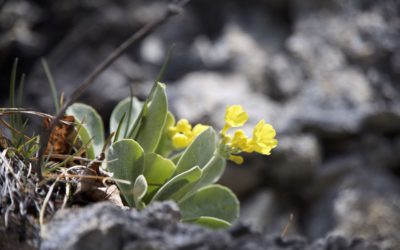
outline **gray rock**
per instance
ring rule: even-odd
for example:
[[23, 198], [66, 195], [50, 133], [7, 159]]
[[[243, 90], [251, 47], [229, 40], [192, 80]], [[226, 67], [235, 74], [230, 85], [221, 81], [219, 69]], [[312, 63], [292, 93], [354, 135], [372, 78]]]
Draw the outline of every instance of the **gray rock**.
[[312, 180], [316, 178], [317, 173], [317, 169], [321, 161], [321, 151], [319, 143], [315, 136], [308, 134], [300, 134], [298, 135], [286, 135], [279, 136], [279, 144], [270, 156], [256, 157], [261, 162], [255, 162], [263, 176], [268, 179], [267, 185], [289, 189], [297, 189], [307, 184]]
[[37, 3], [26, 1], [15, 1], [9, 2], [2, 3], [0, 19], [0, 30], [4, 31], [0, 37], [0, 51], [6, 54], [7, 50], [12, 50], [12, 47], [16, 44], [22, 48], [22, 50], [26, 51], [30, 50], [34, 53], [42, 49], [43, 43], [43, 38], [38, 32], [34, 30], [34, 26], [43, 19], [43, 14]]
[[315, 79], [312, 79], [313, 83], [305, 87], [300, 94], [286, 105], [286, 122], [284, 126], [286, 131], [308, 131], [323, 137], [340, 137], [359, 132], [362, 118], [370, 110], [373, 97], [373, 91], [365, 78], [359, 71], [346, 69], [338, 72], [325, 72], [315, 75]]
[[244, 27], [241, 27], [233, 23], [228, 23], [225, 28], [224, 32], [219, 42], [225, 45], [228, 55], [230, 56], [229, 60], [232, 64], [233, 70], [245, 76], [250, 83], [262, 83], [264, 77], [266, 68], [268, 52], [263, 47], [261, 41], [256, 39], [257, 38], [252, 35], [256, 33], [250, 31]]
[[368, 163], [368, 165], [376, 169], [397, 170], [400, 163], [400, 157], [397, 152], [399, 152], [400, 140], [398, 136], [392, 138], [388, 138], [384, 136], [374, 133], [370, 134], [366, 134], [359, 143], [361, 144], [359, 147], [360, 153], [364, 155], [363, 160]]
[[[286, 235], [290, 235], [292, 236], [299, 233], [299, 227], [297, 217], [297, 209], [290, 204], [283, 202], [278, 193], [268, 189], [257, 190], [255, 194], [251, 195], [241, 207], [241, 221], [246, 224], [247, 224], [253, 229], [258, 232], [263, 232], [269, 234], [273, 234], [276, 232], [283, 232], [286, 226], [287, 228]], [[293, 219], [290, 218], [293, 214]]]
[[334, 213], [337, 223], [334, 232], [344, 235], [363, 237], [372, 241], [378, 242], [382, 249], [396, 249], [400, 242], [400, 238], [398, 233], [400, 229], [400, 221], [397, 216], [400, 212], [399, 205], [399, 197], [388, 192], [383, 193], [379, 192], [366, 192], [359, 189], [353, 189], [349, 188], [340, 192], [334, 203]]
[[[107, 203], [100, 203], [83, 208], [70, 209], [58, 212], [55, 216], [42, 230], [42, 242], [40, 249], [44, 250], [57, 249], [95, 249], [99, 250], [106, 249], [169, 249], [251, 249], [290, 250], [323, 249], [328, 246], [334, 247], [345, 246], [344, 250], [353, 248], [347, 243], [352, 241], [345, 238], [341, 240], [323, 239], [316, 245], [308, 245], [303, 238], [294, 236], [282, 238], [275, 235], [266, 236], [252, 231], [248, 227], [238, 224], [229, 230], [225, 231], [215, 231], [193, 225], [178, 223], [179, 213], [175, 204], [170, 202], [154, 204], [142, 212], [131, 210], [125, 210]], [[364, 242], [364, 247], [356, 249], [374, 249], [370, 243]]]
[[197, 72], [186, 75], [183, 79], [171, 86], [167, 90], [171, 103], [171, 107], [178, 118], [186, 118], [191, 121], [200, 121], [205, 120], [221, 129], [224, 123], [224, 117], [226, 106], [240, 103], [249, 114], [248, 130], [255, 125], [259, 120], [264, 119], [268, 122], [274, 121], [278, 117], [279, 107], [273, 102], [259, 93], [255, 93], [251, 88], [248, 81], [242, 76], [238, 74], [220, 74], [213, 72]]
[[286, 194], [298, 194], [307, 189], [310, 184], [318, 178], [318, 168], [321, 162], [321, 150], [320, 145], [316, 137], [310, 134], [292, 135], [277, 135], [279, 143], [270, 156], [251, 154], [253, 155], [244, 154], [245, 162], [240, 166], [236, 166], [232, 164], [228, 166], [224, 175], [220, 182], [228, 186], [237, 194], [241, 196], [255, 192], [261, 186], [266, 186], [285, 190]]
[[[293, 34], [287, 41], [287, 46], [290, 52], [296, 57], [300, 59], [302, 64], [304, 64], [304, 70], [311, 73], [315, 71], [330, 71], [341, 68], [346, 63], [346, 59], [344, 53], [339, 49], [329, 44], [319, 33], [313, 34], [314, 33], [309, 34], [309, 28], [311, 31], [313, 27], [308, 27], [307, 24], [300, 23], [298, 31]], [[319, 19], [316, 19], [315, 22], [319, 21]]]
[[400, 103], [394, 102], [395, 103], [383, 104], [374, 106], [373, 110], [364, 117], [362, 121], [362, 125], [363, 129], [377, 133], [390, 133], [394, 134], [399, 132], [400, 124]]
[[[179, 208], [173, 203], [156, 203], [141, 213], [134, 210], [123, 210], [116, 206], [105, 203], [99, 203], [87, 208], [60, 211], [45, 227], [41, 232], [42, 242], [40, 249], [150, 249], [176, 249], [198, 244], [199, 238], [204, 237], [203, 233], [207, 234], [205, 230], [194, 226], [188, 226], [177, 223], [180, 218]], [[210, 231], [207, 237], [213, 238]], [[220, 240], [221, 244], [226, 241]], [[176, 232], [182, 232], [177, 235]]]
[[[46, 39], [39, 31], [35, 29], [35, 26], [42, 22], [44, 17], [42, 9], [34, 2], [26, 0], [22, 1], [2, 1], [0, 5], [0, 83], [0, 106], [7, 106], [8, 104], [7, 100], [8, 96], [11, 71], [14, 59], [21, 56], [19, 66], [19, 72], [27, 70], [32, 59], [39, 56], [43, 51], [46, 46]], [[22, 58], [23, 63], [20, 62]]]
[[[353, 1], [347, 4], [340, 1], [326, 1], [322, 2], [314, 1], [296, 1], [294, 5], [295, 11], [294, 31], [288, 39], [287, 44], [290, 54], [298, 59], [305, 77], [304, 81], [308, 83], [303, 92], [299, 93], [299, 98], [294, 99], [292, 104], [288, 105], [289, 113], [298, 115], [294, 120], [288, 119], [290, 124], [299, 124], [301, 130], [310, 130], [323, 136], [343, 136], [350, 134], [358, 133], [365, 118], [369, 121], [375, 117], [386, 116], [388, 110], [385, 105], [376, 112], [376, 105], [384, 102], [385, 98], [394, 99], [398, 98], [399, 92], [395, 85], [397, 74], [386, 67], [378, 69], [374, 66], [386, 64], [395, 53], [398, 43], [393, 42], [400, 36], [398, 24], [397, 4], [392, 1], [384, 1], [377, 4], [373, 2]], [[394, 128], [383, 125], [387, 131]], [[290, 130], [297, 129], [293, 126]], [[289, 110], [295, 106], [295, 110]]]
[[276, 100], [282, 101], [286, 101], [296, 96], [307, 83], [304, 79], [304, 73], [300, 65], [298, 64], [296, 59], [292, 58], [285, 54], [279, 54], [274, 56], [268, 64], [268, 71], [266, 74], [267, 79], [269, 80], [269, 84], [264, 87], [266, 94]]
[[[116, 7], [111, 5], [109, 11], [90, 15], [72, 30], [68, 35], [52, 52], [47, 58], [52, 74], [60, 92], [64, 92], [68, 97], [88, 75], [100, 61], [103, 61], [111, 52], [116, 47], [109, 44], [117, 44], [128, 34], [126, 25], [128, 17], [120, 13], [117, 16], [125, 16], [125, 19], [122, 18], [116, 19], [113, 13]], [[143, 69], [136, 64], [127, 55], [120, 58], [97, 79], [96, 83], [89, 88], [84, 94], [81, 100], [94, 107], [102, 113], [110, 113], [113, 105], [118, 101], [129, 95], [128, 85], [133, 81], [137, 81], [143, 78]], [[29, 84], [26, 87], [26, 95], [28, 96], [26, 105], [37, 107], [48, 112], [53, 110], [53, 105], [51, 101], [50, 89], [40, 63], [38, 62], [28, 80]], [[98, 40], [103, 40], [103, 43], [93, 42]], [[109, 35], [110, 32], [115, 35]]]
[[340, 167], [350, 169], [337, 181], [333, 182], [329, 179], [315, 188], [323, 192], [314, 198], [314, 204], [309, 208], [307, 213], [303, 215], [308, 224], [307, 235], [311, 238], [316, 238], [320, 237], [328, 232], [344, 235], [359, 236], [378, 243], [382, 249], [391, 249], [399, 244], [397, 234], [400, 224], [395, 215], [400, 212], [398, 204], [399, 198], [400, 186], [397, 180], [386, 172], [384, 168], [380, 167], [372, 168], [369, 163], [359, 156], [355, 156], [341, 163], [335, 162], [336, 168]]
[[222, 185], [227, 186], [237, 195], [240, 197], [246, 197], [246, 195], [254, 191], [259, 187], [265, 184], [265, 181], [259, 170], [256, 166], [252, 164], [252, 160], [246, 157], [244, 164], [239, 166], [233, 163], [229, 162], [228, 161], [226, 170], [224, 174], [219, 181]]
[[327, 239], [317, 240], [310, 248], [310, 250], [314, 250], [335, 249], [342, 250], [340, 249], [357, 250], [361, 249], [370, 250], [377, 250], [382, 249], [376, 245], [371, 244], [361, 238], [354, 238], [350, 240], [340, 235], [330, 235], [325, 238]]
[[[294, 5], [296, 9], [297, 17], [296, 23], [298, 28], [302, 29], [310, 35], [316, 35], [327, 40], [336, 47], [340, 48], [344, 52], [353, 59], [364, 60], [369, 63], [381, 58], [382, 52], [390, 50], [394, 51], [398, 44], [394, 41], [399, 37], [398, 16], [398, 2], [394, 1], [383, 1], [379, 2], [358, 0], [349, 2], [344, 2], [337, 0], [320, 3], [317, 1], [310, 1], [306, 3], [299, 1]], [[325, 10], [330, 9], [330, 11]]]
[[[57, 46], [46, 56], [59, 91], [69, 96], [99, 63], [105, 60], [116, 47], [144, 24], [157, 18], [162, 14], [166, 7], [166, 3], [154, 1], [152, 3], [122, 1], [115, 2], [105, 1], [102, 6], [96, 6], [97, 10], [89, 14], [71, 30]], [[189, 24], [194, 22], [189, 14], [176, 17], [177, 20], [168, 23], [141, 44], [136, 44], [104, 72], [89, 89], [85, 92], [80, 100], [95, 107], [102, 114], [107, 117], [116, 103], [129, 95], [129, 85], [134, 84], [134, 94], [143, 97], [149, 93], [136, 91], [143, 89], [137, 86], [154, 80], [160, 69], [168, 48], [178, 39], [184, 44], [177, 49], [182, 50], [182, 46], [186, 46], [185, 39], [191, 36], [190, 32], [195, 32], [194, 26]], [[27, 101], [24, 105], [36, 107], [47, 112], [53, 111], [50, 91], [41, 64], [37, 62], [29, 79], [26, 87]], [[181, 60], [174, 58], [181, 56], [178, 51], [171, 60], [176, 61], [173, 67], [169, 67], [166, 78], [172, 70], [177, 76], [177, 69], [182, 70], [182, 66], [177, 65]], [[177, 29], [177, 25], [183, 27]]]

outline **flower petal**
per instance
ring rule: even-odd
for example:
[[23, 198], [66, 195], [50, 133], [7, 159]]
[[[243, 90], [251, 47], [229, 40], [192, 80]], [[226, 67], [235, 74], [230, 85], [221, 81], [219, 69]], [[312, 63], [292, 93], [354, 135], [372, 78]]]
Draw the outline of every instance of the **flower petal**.
[[233, 105], [227, 107], [225, 117], [225, 123], [230, 127], [238, 127], [242, 126], [247, 122], [248, 118], [248, 114], [246, 113], [241, 105]]
[[174, 147], [180, 149], [178, 148], [183, 148], [189, 145], [191, 141], [190, 138], [183, 134], [179, 133], [176, 133], [172, 138], [172, 143]]

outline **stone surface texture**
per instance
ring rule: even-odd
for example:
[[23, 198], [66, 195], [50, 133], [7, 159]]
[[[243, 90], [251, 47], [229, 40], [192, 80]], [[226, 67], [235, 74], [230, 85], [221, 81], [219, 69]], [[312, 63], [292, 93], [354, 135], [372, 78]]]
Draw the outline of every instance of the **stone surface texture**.
[[[229, 165], [222, 181], [241, 197], [243, 208], [242, 217], [260, 232], [279, 233], [292, 212], [294, 216], [288, 236], [303, 235], [312, 245], [307, 244], [303, 238], [283, 241], [272, 237], [248, 236], [246, 229], [243, 236], [230, 243], [233, 234], [241, 234], [240, 226], [238, 231], [210, 233], [198, 228], [177, 225], [165, 226], [169, 230], [186, 231], [193, 236], [191, 244], [183, 234], [170, 234], [179, 248], [189, 244], [186, 249], [202, 249], [203, 240], [229, 246], [234, 243], [240, 249], [268, 249], [259, 246], [275, 249], [367, 249], [365, 242], [349, 239], [360, 236], [377, 243], [381, 249], [396, 249], [400, 244], [400, 186], [400, 1], [394, 0], [282, 0], [219, 0], [191, 1], [183, 14], [175, 18], [128, 51], [111, 66], [82, 97], [82, 101], [95, 107], [106, 120], [115, 104], [129, 94], [129, 85], [133, 86], [134, 94], [143, 99], [149, 91], [168, 49], [174, 42], [175, 50], [163, 79], [167, 84], [170, 106], [177, 118], [188, 118], [192, 123], [199, 122], [211, 124], [220, 129], [223, 125], [223, 116], [227, 104], [242, 104], [251, 117], [245, 130], [249, 133], [258, 120], [264, 119], [276, 128], [279, 144], [270, 157], [247, 155], [244, 166]], [[169, 1], [89, 0], [76, 1], [64, 0], [57, 1], [39, 0], [0, 1], [0, 106], [7, 106], [8, 84], [13, 57], [20, 57], [20, 72], [27, 72], [24, 106], [47, 112], [54, 112], [49, 88], [39, 58], [46, 57], [59, 89], [67, 95], [122, 41], [142, 25], [154, 19]], [[83, 212], [76, 212], [85, 220], [70, 225], [71, 230], [89, 230], [85, 238], [90, 239], [105, 232], [122, 241], [121, 249], [133, 249], [138, 246], [161, 250], [169, 240], [159, 231], [149, 231], [149, 237], [156, 240], [146, 243], [135, 221], [140, 215], [99, 204], [111, 213], [104, 213], [93, 208], [100, 217], [92, 220]], [[65, 237], [66, 244], [75, 244], [80, 238], [69, 238], [58, 229], [59, 237]], [[55, 249], [51, 239], [46, 239], [43, 249]], [[126, 227], [126, 234], [113, 232], [116, 224], [119, 231]], [[53, 223], [64, 223], [59, 216]], [[133, 227], [127, 227], [125, 223], [132, 223]]]
[[194, 225], [179, 223], [179, 210], [176, 204], [171, 202], [155, 203], [143, 211], [125, 210], [108, 203], [100, 203], [83, 208], [71, 209], [60, 211], [42, 230], [42, 239], [41, 250], [65, 249], [71, 250], [86, 249], [91, 250], [122, 249], [143, 250], [148, 249], [159, 250], [190, 249], [247, 249], [256, 250], [260, 249], [277, 250], [317, 250], [330, 249], [353, 250], [379, 250], [377, 246], [360, 239], [349, 239], [336, 235], [332, 235], [310, 244], [302, 237], [281, 237], [274, 235], [264, 235], [253, 231], [244, 225], [238, 224], [227, 231], [215, 231]]

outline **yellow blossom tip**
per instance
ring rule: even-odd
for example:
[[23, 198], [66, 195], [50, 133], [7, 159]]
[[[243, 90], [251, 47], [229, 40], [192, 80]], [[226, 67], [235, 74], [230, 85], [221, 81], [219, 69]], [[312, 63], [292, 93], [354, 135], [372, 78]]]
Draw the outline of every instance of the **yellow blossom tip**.
[[187, 119], [181, 119], [177, 122], [176, 126], [176, 130], [177, 128], [178, 132], [184, 132], [189, 131], [193, 128], [192, 127]]
[[176, 149], [181, 149], [187, 147], [198, 135], [209, 127], [209, 126], [204, 125], [202, 124], [198, 124], [193, 128], [187, 119], [181, 119], [175, 124], [177, 125], [169, 127], [168, 132], [169, 137], [171, 138], [172, 144]]
[[200, 124], [195, 125], [192, 131], [195, 136], [196, 136], [203, 132], [204, 131], [210, 127], [206, 125], [205, 125], [198, 123]]
[[172, 138], [172, 143], [174, 147], [178, 149], [186, 147], [190, 144], [191, 141], [190, 138], [183, 134], [179, 133], [176, 133]]
[[238, 149], [239, 149], [242, 151], [248, 151], [248, 140], [249, 140], [247, 136], [243, 130], [239, 129], [240, 130], [236, 130], [232, 138], [231, 143], [231, 147]]
[[242, 156], [232, 155], [229, 156], [229, 160], [230, 160], [239, 165], [243, 164], [244, 160]]
[[229, 106], [226, 108], [225, 119], [225, 125], [223, 131], [223, 132], [227, 130], [226, 127], [238, 127], [242, 126], [247, 122], [248, 118], [248, 114], [246, 113], [241, 105], [231, 105], [233, 106]]

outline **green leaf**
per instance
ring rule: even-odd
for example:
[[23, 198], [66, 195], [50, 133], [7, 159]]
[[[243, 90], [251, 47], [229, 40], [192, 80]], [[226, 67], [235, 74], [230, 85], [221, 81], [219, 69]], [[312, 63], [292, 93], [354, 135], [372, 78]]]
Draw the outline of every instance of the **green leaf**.
[[216, 134], [214, 130], [210, 127], [202, 132], [188, 147], [183, 153], [178, 162], [176, 170], [174, 174], [175, 175], [179, 174], [195, 166], [200, 166], [198, 167], [203, 168], [212, 157], [216, 148]]
[[[13, 143], [14, 146], [19, 146], [23, 143], [24, 139], [23, 135], [25, 132], [27, 127], [28, 121], [28, 119], [27, 118], [23, 124], [22, 119], [22, 114], [18, 113], [15, 116], [16, 122], [14, 129], [15, 128], [22, 133], [22, 134], [18, 134], [17, 133], [16, 139]], [[23, 92], [25, 81], [25, 74], [22, 74], [20, 80], [18, 88], [17, 103], [17, 107], [22, 107], [23, 99]], [[12, 133], [14, 132], [13, 130]]]
[[138, 131], [136, 140], [143, 148], [145, 152], [154, 152], [157, 147], [161, 137], [163, 130], [167, 114], [168, 108], [167, 99], [165, 89], [165, 85], [158, 82], [154, 92], [148, 104], [147, 111], [143, 112], [143, 116], [139, 131]]
[[75, 117], [78, 122], [83, 123], [83, 127], [87, 129], [87, 131], [92, 139], [94, 151], [95, 155], [99, 155], [101, 153], [104, 143], [104, 133], [103, 122], [100, 116], [95, 109], [85, 104], [79, 103], [75, 103], [67, 109], [66, 113]]
[[143, 174], [146, 178], [149, 185], [149, 193], [160, 187], [168, 180], [171, 178], [175, 170], [175, 166], [172, 161], [154, 153], [146, 153], [144, 160], [144, 170]]
[[168, 158], [176, 165], [178, 163], [183, 153], [183, 151], [179, 151], [181, 152], [178, 152]]
[[[115, 143], [116, 142], [119, 140], [122, 125], [124, 122], [126, 115], [126, 113], [124, 113], [121, 118], [118, 124], [118, 126], [113, 136], [114, 136], [113, 142]], [[113, 133], [112, 131], [111, 134]]]
[[155, 152], [163, 156], [168, 156], [171, 152], [173, 149], [173, 147], [171, 141], [169, 137], [169, 128], [175, 124], [175, 118], [172, 113], [168, 111], [162, 135], [160, 139], [160, 141], [157, 148]]
[[24, 93], [25, 79], [25, 74], [22, 74], [20, 80], [19, 86], [18, 87], [17, 104], [18, 107], [23, 107], [24, 95], [23, 97]]
[[215, 155], [207, 164], [203, 169], [203, 173], [202, 177], [200, 181], [196, 187], [199, 188], [206, 186], [210, 184], [216, 183], [220, 178], [224, 172], [226, 165], [226, 161], [223, 157]]
[[197, 166], [196, 166], [176, 176], [169, 180], [166, 184], [162, 186], [154, 196], [152, 201], [157, 200], [161, 201], [170, 199], [178, 202], [185, 196], [187, 192], [189, 192], [201, 177], [203, 171]]
[[[15, 86], [17, 74], [18, 62], [18, 58], [15, 58], [14, 61], [11, 74], [10, 83], [9, 88], [10, 86], [9, 99], [9, 106], [12, 108], [16, 107], [15, 106]], [[16, 126], [16, 116], [13, 114], [11, 114], [10, 117], [10, 123], [11, 127], [15, 128]], [[16, 132], [12, 130], [11, 132], [12, 138], [12, 142], [15, 146], [18, 140], [18, 137]]]
[[214, 217], [226, 221], [230, 223], [234, 222], [239, 216], [239, 202], [237, 198], [232, 191], [227, 188], [220, 185], [210, 185], [201, 189], [188, 198], [179, 203], [180, 208], [182, 213], [182, 220], [190, 220], [199, 218], [205, 216], [210, 217]]
[[232, 224], [224, 220], [213, 217], [203, 216], [197, 218], [188, 220], [181, 220], [184, 222], [189, 223], [193, 223], [198, 224], [202, 226], [217, 230], [218, 229], [226, 229], [230, 227], [231, 225]]
[[146, 193], [148, 188], [148, 185], [146, 179], [143, 175], [139, 175], [136, 180], [134, 184], [133, 191], [133, 195], [134, 199], [135, 207], [139, 209], [143, 209], [145, 206], [145, 205], [142, 201], [142, 200]]
[[[128, 97], [123, 100], [119, 102], [112, 112], [110, 119], [110, 132], [116, 132], [122, 117], [125, 113], [125, 118], [122, 123], [120, 127], [120, 132], [117, 140], [123, 139], [125, 131], [127, 130], [131, 130], [133, 125], [138, 117], [143, 105], [143, 103], [139, 101], [136, 97]], [[127, 114], [130, 110], [131, 112], [130, 116]], [[129, 116], [129, 121], [128, 119]]]
[[218, 155], [214, 155], [211, 159], [204, 167], [202, 170], [203, 171], [201, 179], [198, 182], [192, 189], [185, 197], [188, 197], [194, 193], [201, 188], [217, 182], [220, 178], [224, 172], [226, 165], [226, 159]]
[[55, 108], [55, 112], [58, 113], [60, 109], [59, 104], [58, 96], [57, 91], [56, 84], [50, 70], [50, 68], [47, 62], [43, 57], [41, 61], [41, 62], [50, 87], [51, 89], [52, 97]]
[[175, 46], [173, 45], [168, 49], [167, 54], [165, 58], [159, 73], [157, 77], [155, 82], [160, 82], [162, 79], [167, 68], [169, 63], [172, 56], [173, 51]]
[[93, 145], [92, 138], [89, 132], [85, 126], [78, 122], [79, 125], [77, 129], [78, 131], [78, 136], [82, 142], [82, 144], [86, 146], [86, 157], [90, 159], [95, 159], [96, 157], [96, 156]]
[[134, 206], [133, 192], [135, 182], [139, 175], [143, 174], [144, 166], [144, 154], [143, 150], [139, 144], [135, 141], [131, 139], [122, 139], [112, 145], [109, 149], [107, 157], [107, 167], [109, 171], [114, 173], [114, 178], [130, 181], [131, 183], [130, 185], [118, 182], [117, 183], [120, 189], [122, 194], [126, 201], [130, 206]]

